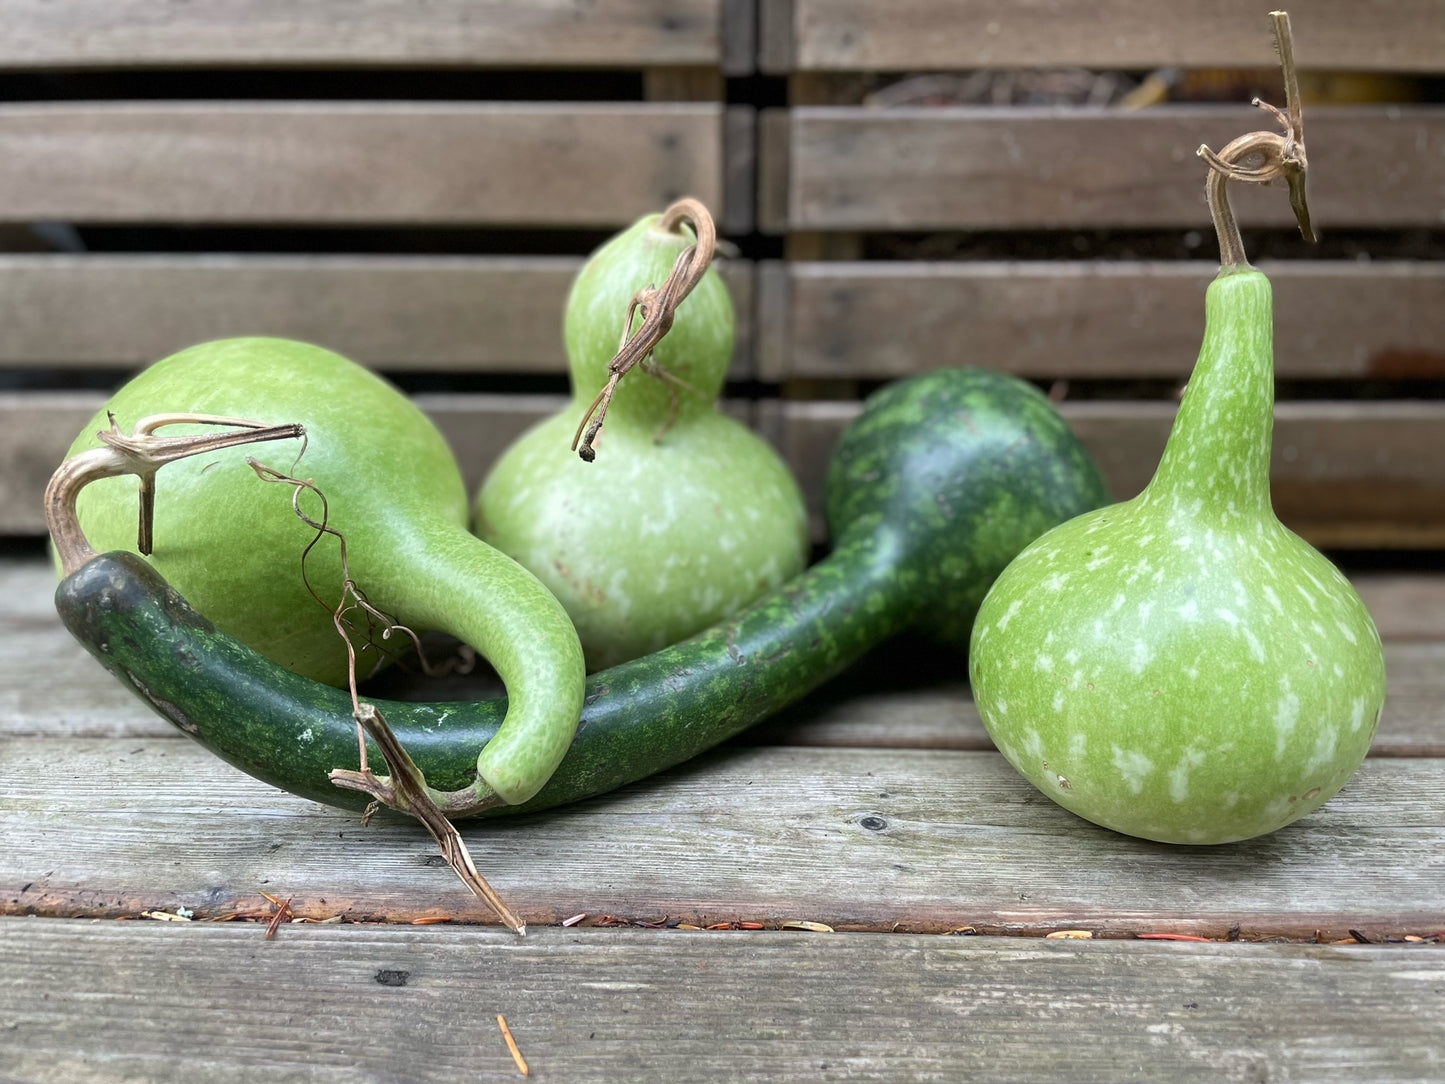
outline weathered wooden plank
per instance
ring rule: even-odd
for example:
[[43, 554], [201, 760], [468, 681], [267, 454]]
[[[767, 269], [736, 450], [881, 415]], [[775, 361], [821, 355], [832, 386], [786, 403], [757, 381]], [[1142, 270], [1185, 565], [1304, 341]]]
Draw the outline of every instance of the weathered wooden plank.
[[[1204, 291], [1218, 269], [1217, 262], [826, 262], [767, 265], [772, 326], [759, 330], [771, 347], [759, 351], [759, 375], [765, 379], [886, 379], [947, 365], [970, 365], [1005, 370], [1031, 378], [1188, 377], [1202, 336]], [[1422, 262], [1349, 263], [1259, 261], [1275, 287], [1276, 372], [1280, 378], [1438, 379], [1445, 376], [1445, 264]]]
[[[1319, 546], [1372, 548], [1445, 547], [1445, 478], [1437, 467], [1440, 435], [1445, 429], [1445, 404], [1431, 401], [1315, 402], [1280, 402], [1276, 412], [1273, 476], [1275, 507], [1284, 521]], [[44, 485], [79, 428], [104, 400], [94, 393], [24, 393], [0, 393], [0, 461], [11, 465], [0, 474], [0, 533], [33, 534], [43, 531], [40, 501]], [[1065, 402], [1063, 413], [1098, 460], [1116, 498], [1132, 496], [1146, 484], [1163, 448], [1175, 408], [1171, 402]], [[436, 395], [417, 397], [450, 438], [470, 485], [476, 485], [501, 449], [528, 424], [563, 405], [563, 398], [548, 396]], [[822, 539], [821, 495], [825, 464], [838, 435], [860, 408], [855, 401], [761, 401], [756, 404], [758, 426], [774, 437], [814, 509], [815, 535]]]
[[[991, 67], [1047, 67], [1078, 66], [1102, 69], [1148, 69], [1162, 66], [1272, 68], [1278, 63], [1261, 9], [1245, 0], [1226, 0], [1208, 5], [1170, 4], [1165, 12], [1148, 0], [1065, 0], [1046, 4], [1002, 5], [976, 0], [763, 0], [765, 30], [778, 25], [768, 8], [793, 9], [785, 27], [792, 42], [763, 50], [772, 70], [940, 70]], [[1309, 69], [1445, 71], [1445, 25], [1433, 0], [1400, 0], [1384, 5], [1338, 0], [1298, 0], [1290, 5], [1298, 58]]]
[[690, 194], [711, 207], [724, 206], [722, 157], [724, 105], [710, 103], [287, 103], [35, 103], [0, 106], [0, 217], [7, 221], [449, 224], [612, 228]]
[[[0, 366], [135, 368], [197, 342], [237, 335], [267, 334], [321, 343], [371, 367], [393, 372], [436, 371], [566, 372], [561, 326], [567, 295], [583, 257], [201, 256], [167, 255], [0, 256]], [[739, 323], [732, 377], [749, 377], [753, 267], [748, 261], [722, 260], [717, 265], [731, 292]]]
[[[1438, 468], [1440, 438], [1445, 429], [1445, 404], [1429, 401], [1331, 402], [1293, 401], [1277, 403], [1272, 472], [1274, 502], [1281, 519], [1316, 545], [1335, 547], [1445, 546], [1445, 477]], [[1171, 402], [1064, 402], [1062, 412], [1098, 462], [1115, 497], [1123, 500], [1138, 493], [1151, 477], [1163, 449], [1176, 408]], [[774, 435], [813, 505], [817, 533], [821, 536], [821, 492], [827, 459], [839, 434], [860, 408], [856, 403], [835, 401], [787, 401], [766, 404], [759, 425]]]
[[[1220, 937], [1237, 924], [1245, 937], [1379, 936], [1432, 933], [1445, 921], [1445, 759], [1369, 759], [1345, 790], [1317, 813], [1264, 839], [1211, 849], [1176, 848], [1123, 837], [1077, 819], [1034, 790], [996, 753], [762, 747], [729, 749], [577, 807], [500, 823], [468, 824], [463, 831], [489, 880], [528, 924], [547, 924], [579, 912], [651, 919], [664, 915], [702, 925], [731, 920], [773, 923], [804, 916], [839, 928], [928, 932], [971, 925], [985, 933], [1040, 933], [1063, 926], [1114, 936], [1157, 928]], [[286, 795], [249, 778], [189, 742], [124, 739], [84, 741], [29, 739], [0, 744], [0, 912], [109, 917], [184, 906], [203, 918], [254, 908], [260, 889], [293, 898], [297, 915], [402, 921], [440, 912], [462, 921], [490, 921], [489, 913], [434, 859], [435, 845], [419, 826], [388, 816], [363, 829], [355, 817]]]
[[23, 68], [230, 66], [471, 66], [638, 67], [665, 64], [716, 64], [721, 56], [721, 0], [592, 0], [585, 4], [550, 2], [518, 3], [507, 0], [443, 0], [420, 4], [394, 0], [310, 0], [302, 5], [286, 0], [191, 0], [159, 4], [142, 0], [0, 0], [0, 67]]
[[[787, 230], [871, 230], [1209, 227], [1203, 194], [1206, 169], [1194, 153], [1202, 142], [1217, 148], [1243, 132], [1263, 127], [1260, 113], [1237, 107], [1180, 106], [1152, 111], [1041, 107], [992, 108], [976, 107], [869, 109], [854, 107], [801, 107], [791, 110], [785, 167], [788, 177]], [[1440, 226], [1440, 186], [1445, 182], [1445, 108], [1434, 106], [1314, 108], [1310, 118], [1310, 203], [1323, 228]], [[1277, 192], [1253, 185], [1232, 195], [1242, 225], [1288, 226], [1292, 221], [1289, 205]], [[777, 185], [765, 176], [759, 183], [765, 192]]]
[[7, 1071], [39, 1084], [146, 1078], [253, 1082], [261, 1065], [270, 1080], [511, 1080], [517, 1075], [494, 1018], [501, 1012], [536, 1077], [574, 1081], [953, 1079], [1085, 1084], [1135, 1077], [1176, 1081], [1306, 1080], [1340, 1082], [1429, 1079], [1440, 1072], [1438, 989], [1445, 976], [1445, 953], [1432, 947], [1154, 944], [1121, 941], [1024, 943], [987, 938], [622, 930], [538, 931], [523, 941], [501, 931], [288, 926], [268, 945], [256, 926], [5, 920], [0, 926], [0, 1016], [7, 1020]]

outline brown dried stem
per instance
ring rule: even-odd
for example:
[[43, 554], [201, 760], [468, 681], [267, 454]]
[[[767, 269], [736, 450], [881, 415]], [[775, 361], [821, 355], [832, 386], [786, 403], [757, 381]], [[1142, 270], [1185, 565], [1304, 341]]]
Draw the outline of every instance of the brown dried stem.
[[1280, 123], [1284, 133], [1259, 131], [1239, 136], [1217, 153], [1202, 144], [1196, 153], [1211, 166], [1205, 191], [1219, 241], [1222, 266], [1230, 268], [1249, 265], [1237, 223], [1229, 203], [1227, 185], [1230, 180], [1264, 184], [1284, 178], [1302, 236], [1309, 241], [1317, 240], [1308, 209], [1306, 189], [1307, 163], [1297, 69], [1295, 65], [1289, 16], [1280, 10], [1271, 14], [1286, 90], [1286, 107], [1283, 111], [1256, 98], [1251, 103], [1270, 112]]
[[[588, 408], [575, 432], [572, 447], [584, 461], [593, 462], [596, 454], [594, 446], [619, 381], [633, 368], [642, 363], [646, 372], [687, 388], [687, 384], [657, 368], [648, 368], [645, 363], [656, 346], [671, 328], [677, 309], [700, 281], [714, 258], [717, 246], [716, 228], [710, 213], [699, 200], [687, 198], [670, 205], [660, 218], [659, 225], [664, 230], [678, 234], [684, 221], [691, 224], [696, 241], [679, 255], [668, 278], [660, 288], [650, 285], [640, 288], [630, 301], [619, 350], [609, 364], [609, 379]], [[642, 325], [633, 333], [634, 319], [641, 314]]]
[[423, 775], [397, 739], [381, 713], [371, 704], [358, 702], [353, 713], [358, 724], [379, 745], [389, 773], [389, 777], [378, 777], [365, 767], [360, 771], [333, 769], [329, 777], [336, 786], [368, 794], [385, 805], [417, 818], [433, 837], [450, 867], [475, 895], [489, 905], [504, 924], [521, 936], [525, 936], [525, 925], [508, 907], [477, 869], [459, 832], [433, 799], [435, 792], [426, 786]]
[[[397, 631], [411, 638], [425, 669], [429, 668], [414, 630], [399, 624], [371, 603], [351, 573], [346, 535], [329, 524], [329, 501], [314, 482], [285, 474], [252, 459], [247, 461], [262, 480], [293, 485], [292, 509], [298, 517], [317, 532], [302, 554], [302, 579], [311, 595], [331, 611], [334, 625], [348, 651], [348, 685], [358, 729], [359, 771], [333, 769], [329, 776], [335, 786], [369, 794], [375, 801], [419, 819], [436, 841], [450, 867], [471, 891], [490, 906], [507, 926], [524, 936], [525, 928], [476, 868], [464, 841], [448, 817], [469, 815], [500, 803], [494, 794], [481, 799], [474, 788], [445, 792], [432, 789], [377, 708], [359, 698], [357, 652], [351, 633], [356, 630], [348, 614], [358, 609], [367, 620], [367, 646], [374, 646], [377, 629], [384, 640]], [[338, 541], [343, 582], [341, 599], [334, 608], [324, 602], [307, 577], [306, 560], [321, 538], [330, 535]], [[389, 775], [379, 777], [370, 770], [366, 742], [368, 734], [380, 747]], [[321, 504], [320, 519], [307, 514], [300, 505], [302, 492], [312, 493]]]
[[[47, 524], [65, 575], [69, 575], [96, 556], [79, 523], [75, 502], [81, 489], [96, 479], [132, 474], [140, 478], [139, 552], [149, 555], [153, 541], [154, 476], [161, 466], [176, 460], [241, 445], [283, 439], [305, 439], [305, 432], [300, 424], [275, 425], [251, 420], [192, 413], [174, 413], [148, 416], [137, 423], [132, 434], [121, 433], [114, 415], [109, 415], [111, 429], [97, 432], [105, 447], [82, 452], [64, 461], [51, 477], [44, 496]], [[174, 424], [220, 425], [236, 431], [171, 437], [157, 436], [156, 430]]]

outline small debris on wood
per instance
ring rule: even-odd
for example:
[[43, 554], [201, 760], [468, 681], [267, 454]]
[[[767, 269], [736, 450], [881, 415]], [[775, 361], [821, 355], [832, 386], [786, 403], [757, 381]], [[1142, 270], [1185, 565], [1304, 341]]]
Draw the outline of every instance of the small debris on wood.
[[820, 922], [805, 920], [793, 920], [782, 923], [781, 928], [787, 930], [799, 930], [811, 932], [828, 933], [835, 932], [833, 927]]
[[283, 903], [278, 902], [275, 898], [263, 893], [268, 899], [277, 904], [276, 912], [267, 925], [264, 937], [268, 940], [274, 939], [281, 924], [292, 917], [291, 904], [293, 898], [289, 898]]
[[452, 921], [451, 916], [438, 915], [432, 916], [420, 916], [411, 920], [410, 924], [417, 925], [444, 924]]
[[521, 1075], [525, 1077], [530, 1075], [529, 1066], [522, 1054], [503, 1015], [497, 1014], [497, 1022], [510, 1053]]
[[1172, 941], [1209, 943], [1215, 939], [1203, 936], [1190, 934], [1163, 932], [1148, 932], [1136, 934], [1138, 939]]
[[576, 914], [562, 921], [560, 926], [567, 927], [575, 926], [586, 919], [587, 915], [585, 912]]
[[1045, 935], [1045, 939], [1076, 939], [1080, 940], [1093, 939], [1094, 933], [1088, 930], [1070, 929], [1066, 930], [1060, 930], [1051, 932]]
[[144, 911], [140, 913], [144, 917], [160, 921], [185, 922], [191, 921], [190, 916], [181, 914], [162, 911]]

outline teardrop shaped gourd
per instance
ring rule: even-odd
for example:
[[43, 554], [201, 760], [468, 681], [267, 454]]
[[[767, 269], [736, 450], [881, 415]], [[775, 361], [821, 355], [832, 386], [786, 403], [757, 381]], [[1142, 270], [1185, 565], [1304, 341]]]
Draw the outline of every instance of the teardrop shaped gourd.
[[1273, 397], [1272, 291], [1265, 275], [1247, 266], [1225, 270], [1208, 288], [1203, 346], [1157, 472], [1140, 496], [1067, 521], [1026, 548], [996, 581], [980, 610], [972, 635], [970, 671], [979, 711], [995, 743], [1014, 766], [1050, 798], [1087, 819], [1124, 833], [1172, 843], [1217, 844], [1267, 834], [1316, 809], [1342, 788], [1366, 755], [1381, 714], [1386, 682], [1382, 649], [1373, 621], [1352, 586], [1330, 562], [1276, 519], [1269, 495]]
[[590, 671], [604, 668], [656, 651], [720, 620], [799, 572], [807, 559], [807, 517], [799, 488], [775, 450], [744, 425], [717, 410], [717, 401], [734, 349], [734, 314], [726, 285], [711, 268], [677, 309], [674, 323], [652, 352], [656, 370], [645, 364], [618, 383], [592, 463], [583, 462], [571, 448], [586, 407], [609, 380], [609, 363], [618, 349], [630, 300], [639, 288], [663, 283], [693, 238], [662, 226], [660, 216], [652, 214], [612, 239], [590, 257], [571, 289], [563, 322], [574, 395], [565, 409], [524, 433], [493, 465], [476, 498], [474, 528], [479, 536], [532, 570], [562, 603], [578, 630]]
[[[442, 630], [472, 645], [497, 669], [510, 694], [507, 721], [477, 762], [483, 784], [507, 802], [523, 801], [545, 782], [567, 749], [580, 714], [584, 672], [580, 647], [566, 614], [534, 576], [469, 533], [466, 488], [445, 440], [426, 416], [390, 384], [341, 356], [313, 345], [273, 338], [242, 338], [201, 344], [154, 363], [117, 392], [74, 441], [70, 455], [101, 446], [96, 430], [108, 427], [107, 411], [127, 426], [149, 415], [185, 412], [301, 423], [306, 429], [306, 450], [293, 469], [325, 494], [328, 523], [346, 537], [348, 572], [373, 606], [415, 631]], [[265, 483], [246, 462], [249, 454], [280, 470], [291, 471], [299, 446], [271, 445], [262, 450], [238, 448], [178, 461], [157, 476], [152, 565], [214, 625], [289, 670], [329, 684], [346, 684], [349, 657], [331, 616], [344, 583], [340, 550], [335, 538], [325, 537], [304, 557], [318, 532], [300, 520], [292, 506], [294, 486]], [[97, 480], [80, 491], [77, 506], [80, 525], [96, 551], [137, 549], [136, 480], [121, 477]], [[299, 507], [316, 520], [324, 514], [319, 500], [304, 492]], [[361, 652], [360, 677], [377, 661], [374, 651]], [[168, 433], [198, 432], [205, 427], [175, 426]], [[367, 629], [353, 637], [364, 648]]]

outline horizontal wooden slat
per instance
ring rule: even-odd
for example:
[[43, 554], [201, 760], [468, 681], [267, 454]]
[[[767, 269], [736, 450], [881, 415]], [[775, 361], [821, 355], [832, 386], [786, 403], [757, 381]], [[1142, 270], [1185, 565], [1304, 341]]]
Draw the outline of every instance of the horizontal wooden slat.
[[[55, 614], [52, 598], [56, 576], [49, 563], [38, 559], [0, 561], [0, 596], [8, 601], [0, 622], [0, 740], [22, 737], [182, 737], [180, 732], [123, 689], [70, 637]], [[920, 662], [916, 643], [887, 644], [846, 674], [773, 720], [741, 735], [740, 742], [890, 748], [986, 749], [991, 747], [968, 693], [961, 658], [943, 653]], [[1385, 641], [1389, 691], [1372, 755], [1445, 757], [1445, 575], [1396, 577], [1364, 576], [1355, 581]], [[441, 679], [401, 675], [393, 671], [374, 695], [408, 699], [479, 699], [499, 692], [494, 678], [478, 673]], [[1432, 638], [1421, 643], [1409, 638], [1428, 633]]]
[[[1445, 476], [1439, 469], [1439, 446], [1445, 427], [1445, 403], [1408, 401], [1348, 402], [1295, 401], [1277, 404], [1272, 475], [1275, 508], [1283, 521], [1317, 545], [1336, 547], [1437, 547], [1445, 545]], [[1171, 402], [1092, 402], [1063, 403], [1062, 412], [1099, 464], [1114, 496], [1122, 500], [1137, 494], [1149, 480], [1163, 450], [1176, 408]], [[765, 404], [759, 424], [777, 440], [811, 500], [820, 535], [821, 489], [827, 461], [838, 435], [860, 408], [855, 403], [787, 401]]]
[[[998, 368], [1031, 378], [1188, 377], [1202, 336], [1204, 291], [1219, 268], [1217, 262], [838, 262], [764, 264], [775, 325], [760, 330], [759, 373], [763, 378], [886, 379], [951, 364]], [[1276, 373], [1280, 378], [1445, 378], [1445, 263], [1259, 262], [1274, 285]]]
[[[1102, 69], [1148, 69], [1158, 67], [1275, 67], [1265, 9], [1246, 0], [1224, 0], [1206, 5], [1179, 2], [1162, 5], [1150, 0], [1072, 0], [1006, 5], [977, 0], [762, 0], [765, 9], [791, 6], [791, 70], [887, 69], [908, 70], [1078, 66]], [[1394, 0], [1387, 4], [1363, 4], [1355, 0], [1295, 0], [1289, 6], [1299, 62], [1308, 69], [1445, 71], [1445, 23], [1434, 0]]]
[[25, 68], [223, 66], [440, 65], [621, 67], [718, 63], [720, 56], [721, 0], [672, 0], [664, 5], [646, 0], [591, 0], [586, 4], [503, 0], [434, 0], [421, 4], [398, 0], [197, 0], [165, 3], [129, 0], [0, 0], [0, 67]]
[[[800, 107], [790, 111], [782, 163], [771, 140], [763, 140], [762, 191], [786, 185], [786, 221], [763, 221], [770, 230], [896, 230], [1210, 227], [1203, 197], [1206, 168], [1194, 153], [1202, 142], [1218, 148], [1239, 134], [1268, 126], [1262, 114], [1241, 107], [1180, 106], [1141, 111], [1044, 107], [962, 107], [875, 109], [852, 107]], [[1309, 117], [1310, 203], [1318, 227], [1439, 227], [1442, 220], [1441, 186], [1445, 183], [1445, 108], [1433, 106], [1314, 108]], [[1242, 225], [1286, 226], [1293, 222], [1288, 202], [1278, 190], [1238, 184], [1232, 196]]]
[[[1085, 822], [1042, 797], [996, 753], [759, 747], [729, 749], [577, 807], [499, 824], [466, 824], [462, 830], [490, 882], [529, 925], [553, 923], [576, 912], [692, 922], [817, 920], [838, 928], [941, 932], [967, 924], [987, 933], [1040, 933], [1063, 926], [1112, 935], [1162, 929], [1219, 937], [1238, 924], [1244, 937], [1291, 937], [1428, 934], [1445, 925], [1445, 865], [1421, 858], [1445, 850], [1445, 759], [1371, 758], [1338, 796], [1310, 816], [1262, 839], [1219, 848], [1176, 848], [1121, 836]], [[0, 744], [0, 835], [0, 913], [117, 916], [184, 906], [203, 918], [256, 908], [260, 889], [292, 898], [296, 915], [401, 921], [442, 912], [462, 921], [491, 921], [488, 910], [432, 860], [436, 845], [419, 825], [388, 814], [364, 829], [355, 816], [292, 797], [243, 775], [191, 742], [126, 739], [72, 741], [33, 738]]]
[[686, 194], [721, 209], [724, 106], [706, 103], [135, 103], [0, 105], [0, 219], [11, 221], [194, 223], [446, 224], [571, 227], [621, 226]]
[[[1300, 402], [1277, 404], [1274, 444], [1274, 502], [1282, 519], [1317, 545], [1336, 547], [1445, 547], [1445, 477], [1438, 468], [1440, 434], [1445, 431], [1445, 404], [1430, 401]], [[98, 393], [0, 393], [0, 460], [9, 465], [0, 475], [0, 534], [41, 533], [40, 499], [44, 485], [78, 430], [104, 400]], [[1097, 459], [1116, 498], [1136, 494], [1149, 479], [1165, 443], [1175, 408], [1171, 402], [1065, 402], [1062, 412]], [[561, 396], [436, 395], [417, 397], [450, 439], [473, 487], [502, 448], [527, 425], [563, 405]], [[815, 537], [823, 538], [820, 510], [825, 465], [838, 435], [860, 408], [855, 402], [767, 400], [756, 403], [756, 424], [778, 444], [814, 509]]]
[[1436, 992], [1445, 978], [1445, 954], [1427, 947], [1015, 942], [989, 938], [615, 930], [539, 931], [522, 942], [501, 931], [285, 926], [268, 945], [255, 925], [0, 921], [0, 1016], [7, 1020], [8, 1072], [35, 1084], [83, 1084], [124, 1079], [254, 1082], [260, 1065], [272, 1079], [453, 1081], [519, 1079], [494, 1017], [501, 1012], [537, 1080], [654, 1082], [857, 1078], [1087, 1084], [1119, 1080], [1122, 1067], [1141, 1080], [1312, 1080], [1322, 1084], [1430, 1078], [1439, 1066]]
[[[267, 334], [321, 343], [371, 367], [392, 371], [566, 372], [561, 326], [567, 295], [582, 257], [451, 257], [155, 255], [0, 256], [0, 366], [135, 368], [197, 342], [237, 335]], [[718, 266], [731, 291], [738, 323], [733, 378], [747, 379], [751, 354], [752, 265], [745, 261], [721, 261]]]

